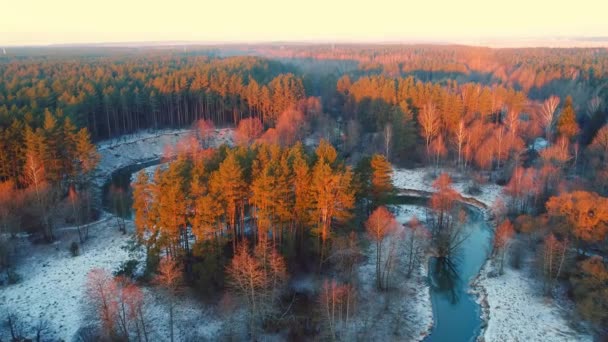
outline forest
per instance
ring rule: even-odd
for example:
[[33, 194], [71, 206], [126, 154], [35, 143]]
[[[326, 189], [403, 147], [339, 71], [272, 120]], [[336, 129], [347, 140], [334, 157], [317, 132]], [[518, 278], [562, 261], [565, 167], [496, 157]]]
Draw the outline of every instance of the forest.
[[[446, 340], [434, 295], [452, 305], [469, 299], [484, 321], [453, 339], [536, 340], [513, 331], [518, 308], [508, 304], [509, 295], [522, 296], [538, 315], [529, 325], [548, 324], [546, 340], [605, 340], [608, 336], [608, 52], [603, 48], [556, 49], [496, 49], [453, 45], [237, 44], [233, 45], [149, 48], [15, 48], [0, 56], [0, 322], [0, 340], [156, 341], [235, 340]], [[33, 284], [28, 254], [74, 277], [74, 309], [28, 309], [21, 285]], [[100, 167], [121, 171], [111, 160], [129, 157], [130, 186], [99, 186], [114, 178], [100, 171]], [[150, 158], [136, 155], [148, 145], [162, 144]], [[467, 266], [472, 248], [481, 252], [478, 266]], [[57, 312], [67, 315], [72, 321], [61, 325]], [[470, 280], [464, 273], [467, 267], [475, 268]], [[484, 234], [476, 231], [475, 224], [486, 226]], [[164, 142], [163, 134], [174, 137], [173, 143]], [[217, 137], [230, 131], [228, 141]]]

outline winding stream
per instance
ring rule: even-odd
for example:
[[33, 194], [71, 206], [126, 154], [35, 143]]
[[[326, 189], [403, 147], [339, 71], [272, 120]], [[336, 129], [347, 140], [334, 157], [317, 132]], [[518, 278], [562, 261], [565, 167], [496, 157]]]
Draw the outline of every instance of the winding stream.
[[[475, 296], [470, 293], [470, 283], [480, 270], [489, 255], [492, 235], [492, 231], [485, 219], [481, 210], [470, 205], [466, 205], [467, 216], [466, 231], [470, 235], [463, 243], [454, 257], [448, 262], [435, 258], [430, 258], [428, 268], [428, 280], [430, 288], [434, 320], [434, 324], [430, 334], [424, 341], [453, 342], [460, 342], [475, 341], [481, 330], [481, 308], [475, 301]], [[404, 196], [400, 197], [399, 204], [404, 205], [418, 205], [425, 206], [429, 200], [425, 198]]]
[[[133, 202], [132, 197], [131, 179], [132, 175], [147, 167], [160, 164], [161, 160], [157, 159], [150, 160], [127, 166], [113, 171], [110, 177], [105, 183], [102, 188], [102, 205], [104, 210], [124, 218], [131, 218], [132, 206]], [[118, 199], [111, 194], [110, 188], [118, 189], [122, 191], [121, 198]], [[120, 203], [116, 203], [117, 200], [121, 201]]]

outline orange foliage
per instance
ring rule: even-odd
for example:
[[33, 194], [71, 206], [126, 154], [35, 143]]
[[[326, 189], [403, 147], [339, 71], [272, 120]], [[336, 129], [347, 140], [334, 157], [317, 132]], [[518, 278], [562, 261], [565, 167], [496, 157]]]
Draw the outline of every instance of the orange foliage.
[[215, 127], [212, 121], [210, 120], [205, 120], [201, 119], [196, 122], [196, 130], [197, 137], [201, 142], [203, 146], [204, 147], [208, 147], [209, 141], [213, 133], [214, 133]]
[[395, 230], [398, 225], [398, 223], [392, 213], [383, 206], [381, 206], [374, 210], [365, 223], [365, 226], [368, 234], [374, 241], [379, 242], [383, 241], [386, 236]]
[[115, 330], [115, 319], [118, 309], [116, 299], [116, 284], [111, 274], [105, 270], [100, 268], [94, 268], [87, 275], [86, 291], [87, 295], [97, 314], [106, 334], [109, 335]]
[[257, 118], [247, 118], [240, 121], [234, 133], [234, 138], [237, 144], [246, 146], [252, 143], [257, 138], [262, 135], [263, 131], [263, 126], [261, 121]]
[[182, 273], [180, 267], [174, 259], [170, 257], [163, 257], [160, 261], [158, 268], [157, 274], [154, 280], [156, 283], [173, 293], [177, 290], [181, 282], [182, 278]]
[[564, 193], [558, 196], [550, 198], [546, 204], [547, 209], [550, 216], [563, 219], [569, 224], [572, 234], [576, 237], [588, 241], [602, 241], [608, 231], [608, 198], [602, 197], [596, 193], [583, 191], [575, 191], [568, 193]]
[[512, 223], [507, 219], [500, 224], [496, 230], [494, 238], [494, 248], [498, 250], [504, 249], [513, 236], [515, 232]]
[[458, 192], [452, 187], [452, 181], [450, 177], [447, 173], [442, 173], [433, 183], [432, 185], [435, 191], [431, 197], [430, 202], [432, 208], [436, 211], [445, 213], [449, 212], [452, 208], [453, 204], [460, 196]]
[[306, 121], [303, 112], [298, 110], [288, 109], [279, 115], [276, 125], [276, 132], [278, 139], [278, 141], [281, 145], [286, 146], [292, 145], [303, 137], [306, 130]]

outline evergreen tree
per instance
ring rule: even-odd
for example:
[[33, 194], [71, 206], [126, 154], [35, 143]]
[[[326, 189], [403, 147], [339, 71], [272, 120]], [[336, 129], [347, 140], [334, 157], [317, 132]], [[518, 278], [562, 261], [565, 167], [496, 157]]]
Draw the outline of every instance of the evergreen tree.
[[558, 134], [566, 138], [570, 141], [572, 141], [579, 131], [578, 125], [576, 119], [576, 114], [574, 110], [572, 98], [569, 95], [566, 100], [557, 123], [557, 128]]
[[371, 177], [371, 190], [372, 200], [375, 206], [386, 204], [390, 197], [394, 193], [394, 189], [392, 181], [392, 166], [383, 155], [376, 154], [372, 156], [370, 163], [372, 172]]

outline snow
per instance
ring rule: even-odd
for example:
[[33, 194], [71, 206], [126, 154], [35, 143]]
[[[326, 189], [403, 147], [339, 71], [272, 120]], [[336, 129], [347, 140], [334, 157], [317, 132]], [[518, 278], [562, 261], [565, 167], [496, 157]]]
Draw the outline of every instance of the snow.
[[425, 206], [411, 205], [400, 205], [398, 206], [394, 206], [393, 211], [395, 214], [397, 221], [403, 224], [408, 223], [415, 216], [420, 222], [425, 222], [427, 217], [427, 209]]
[[[130, 257], [126, 247], [133, 234], [133, 225], [131, 221], [127, 221], [128, 234], [121, 234], [116, 225], [115, 216], [104, 212], [101, 219], [89, 225], [89, 238], [81, 247], [80, 255], [73, 257], [68, 248], [72, 241], [78, 241], [77, 230], [73, 227], [57, 228], [57, 241], [50, 245], [32, 245], [24, 236], [14, 243], [19, 245], [19, 259], [15, 270], [22, 278], [18, 283], [0, 288], [0, 312], [16, 312], [26, 327], [33, 327], [41, 316], [51, 323], [52, 334], [45, 337], [54, 340], [72, 340], [80, 327], [87, 324], [84, 313], [86, 305], [84, 294], [87, 273], [94, 268], [103, 268], [113, 272]], [[98, 187], [104, 184], [114, 170], [142, 162], [161, 158], [165, 150], [192, 133], [192, 130], [165, 130], [153, 132], [143, 132], [102, 142], [97, 145], [100, 156], [100, 161], [95, 177], [95, 183]], [[176, 328], [177, 340], [212, 340], [217, 338], [223, 323], [215, 318], [210, 308], [203, 305], [192, 296], [183, 295], [177, 300], [175, 312], [176, 321], [179, 320], [184, 329]], [[155, 288], [144, 288], [150, 319], [156, 328], [151, 333], [154, 340], [168, 340], [167, 324], [161, 322], [168, 322], [168, 312], [165, 295]], [[216, 130], [211, 142], [212, 147], [232, 143], [233, 130], [229, 128]], [[1, 327], [0, 332], [0, 341], [8, 334]]]
[[122, 261], [127, 260], [128, 252], [122, 248], [127, 242], [130, 237], [119, 232], [111, 215], [107, 215], [97, 222], [89, 227], [89, 238], [81, 248], [81, 255], [73, 257], [69, 251], [68, 247], [72, 241], [78, 241], [77, 231], [65, 229], [58, 231], [59, 239], [54, 245], [25, 245], [26, 251], [21, 252], [26, 256], [19, 261], [16, 272], [23, 277], [17, 284], [6, 286], [0, 292], [1, 303], [5, 310], [17, 313], [29, 326], [33, 326], [41, 315], [51, 323], [56, 334], [54, 338], [70, 340], [82, 323], [81, 319], [82, 315], [81, 304], [83, 300], [87, 273], [94, 268], [104, 268], [113, 271]]
[[[184, 293], [175, 299], [174, 304], [174, 336], [176, 341], [217, 340], [221, 333], [224, 327], [224, 322], [220, 319], [212, 306], [206, 305], [197, 300], [195, 295], [190, 293]], [[150, 336], [152, 341], [168, 341], [170, 336], [169, 327], [169, 296], [162, 291], [156, 288], [150, 288], [145, 291], [146, 295], [145, 300], [152, 305], [146, 306], [146, 313], [149, 323], [149, 327], [152, 331]]]
[[[91, 224], [89, 240], [81, 247], [81, 255], [72, 257], [68, 249], [70, 242], [79, 240], [74, 229], [66, 228], [57, 230], [59, 240], [55, 244], [32, 246], [24, 237], [19, 241], [21, 258], [16, 269], [23, 279], [18, 283], [0, 288], [0, 312], [16, 311], [30, 327], [42, 316], [53, 324], [53, 339], [72, 340], [79, 327], [86, 324], [83, 313], [86, 275], [91, 269], [100, 267], [113, 271], [130, 256], [124, 247], [132, 236], [133, 222], [127, 221], [128, 235], [118, 232], [113, 215], [105, 213], [99, 221]], [[486, 341], [569, 341], [573, 340], [590, 341], [590, 336], [578, 333], [571, 329], [556, 303], [546, 301], [539, 293], [532, 278], [523, 271], [506, 269], [504, 275], [494, 278], [487, 277], [491, 266], [489, 261], [476, 281], [476, 287], [480, 293], [480, 301], [488, 304], [488, 324], [483, 336]], [[375, 290], [375, 247], [372, 243], [366, 250], [367, 258], [358, 268], [361, 291], [359, 315], [353, 322], [357, 335], [353, 339], [376, 340], [422, 340], [428, 333], [433, 324], [432, 307], [429, 288], [426, 282], [426, 263], [422, 263], [418, 271], [409, 280], [401, 271], [405, 267], [397, 267], [391, 283], [396, 287], [386, 293]], [[114, 169], [162, 156], [164, 149], [191, 133], [188, 129], [158, 133], [147, 133], [98, 144], [101, 158], [97, 181], [103, 184]], [[204, 305], [188, 294], [182, 294], [176, 304], [177, 340], [216, 340], [226, 326], [211, 306]], [[154, 340], [167, 340], [167, 297], [158, 288], [144, 288], [150, 317], [155, 327]], [[410, 170], [395, 169], [393, 179], [396, 188], [432, 192], [431, 168]], [[481, 186], [482, 194], [470, 197], [466, 190], [469, 185], [458, 173], [453, 172], [454, 186], [464, 197], [477, 199], [489, 208], [502, 193], [498, 185], [485, 184]], [[402, 224], [415, 215], [423, 222], [426, 217], [424, 206], [402, 205], [396, 216]], [[232, 131], [228, 129], [216, 130], [215, 144], [232, 142]]]
[[464, 198], [472, 198], [477, 200], [484, 204], [486, 208], [490, 208], [498, 198], [502, 197], [502, 187], [495, 184], [480, 184], [481, 193], [473, 196], [468, 193], [468, 189], [472, 183], [464, 175], [459, 172], [452, 170], [445, 170], [441, 169], [437, 171], [433, 168], [427, 168], [407, 169], [393, 168], [393, 183], [396, 188], [400, 190], [411, 190], [427, 192], [433, 192], [432, 184], [434, 179], [433, 174], [438, 175], [443, 172], [448, 173], [452, 179], [454, 189], [458, 191]]
[[545, 139], [541, 137], [537, 137], [534, 141], [530, 148], [538, 152], [539, 152], [544, 149], [545, 149], [549, 146], [549, 142]]
[[[59, 239], [57, 243], [50, 245], [30, 245], [25, 243], [24, 257], [18, 262], [16, 270], [23, 278], [19, 283], [1, 288], [0, 295], [0, 312], [16, 312], [27, 326], [32, 326], [37, 323], [40, 315], [51, 323], [53, 335], [45, 338], [60, 339], [68, 341], [72, 340], [80, 327], [88, 324], [85, 313], [88, 306], [85, 299], [86, 276], [89, 271], [95, 268], [102, 268], [114, 272], [122, 263], [130, 258], [127, 246], [134, 229], [132, 222], [127, 221], [128, 234], [123, 234], [117, 229], [115, 217], [107, 213], [102, 219], [90, 225], [89, 238], [81, 247], [81, 254], [75, 257], [70, 254], [68, 247], [72, 241], [78, 241], [77, 231], [73, 229], [58, 230]], [[216, 319], [211, 309], [197, 301], [195, 296], [183, 295], [176, 300], [175, 311], [176, 328], [177, 340], [182, 341], [194, 335], [198, 339], [214, 339], [221, 330], [222, 322]], [[146, 302], [146, 314], [149, 318], [152, 340], [168, 340], [168, 309], [167, 296], [156, 287], [145, 287], [144, 290]], [[7, 332], [0, 329], [0, 337], [6, 336]]]
[[[166, 130], [151, 132], [145, 131], [119, 138], [101, 142], [97, 144], [100, 160], [96, 173], [95, 181], [98, 186], [102, 186], [113, 171], [131, 165], [162, 158], [168, 148], [175, 146], [179, 141], [191, 135], [195, 131], [188, 129], [179, 129], [177, 130]], [[231, 145], [233, 141], [233, 128], [224, 128], [220, 129], [216, 129], [209, 145], [216, 147], [223, 144]]]
[[[359, 282], [359, 299], [357, 316], [353, 320], [355, 336], [345, 336], [345, 340], [358, 340], [383, 341], [396, 340], [421, 341], [427, 336], [433, 326], [433, 314], [429, 287], [426, 280], [427, 276], [426, 261], [422, 262], [418, 270], [408, 278], [404, 271], [406, 267], [403, 255], [398, 254], [399, 263], [396, 265], [390, 281], [391, 287], [388, 291], [379, 292], [375, 287], [376, 247], [372, 242], [365, 252], [366, 258], [359, 266], [357, 270]], [[400, 205], [397, 215], [397, 220], [401, 223], [406, 223], [414, 214], [423, 221], [425, 217], [425, 208], [417, 205]], [[391, 243], [401, 235], [404, 228], [402, 226], [384, 241], [383, 250], [388, 251]], [[403, 253], [404, 247], [398, 245], [397, 249], [398, 253]], [[403, 244], [402, 240], [397, 240], [397, 244]]]
[[481, 292], [478, 302], [487, 303], [488, 309], [486, 311], [487, 327], [483, 335], [483, 340], [490, 341], [593, 341], [592, 337], [584, 333], [578, 332], [571, 328], [565, 316], [571, 308], [565, 309], [556, 301], [543, 296], [541, 292], [541, 285], [530, 275], [530, 264], [520, 270], [515, 270], [505, 266], [504, 274], [491, 278], [492, 265], [489, 261], [480, 273], [475, 285]]
[[157, 169], [161, 168], [161, 172], [165, 170], [168, 166], [168, 164], [157, 164], [144, 168], [137, 172], [132, 173], [131, 176], [131, 183], [135, 182], [138, 176], [142, 172], [146, 174], [149, 180], [153, 180], [154, 179], [154, 175]]

